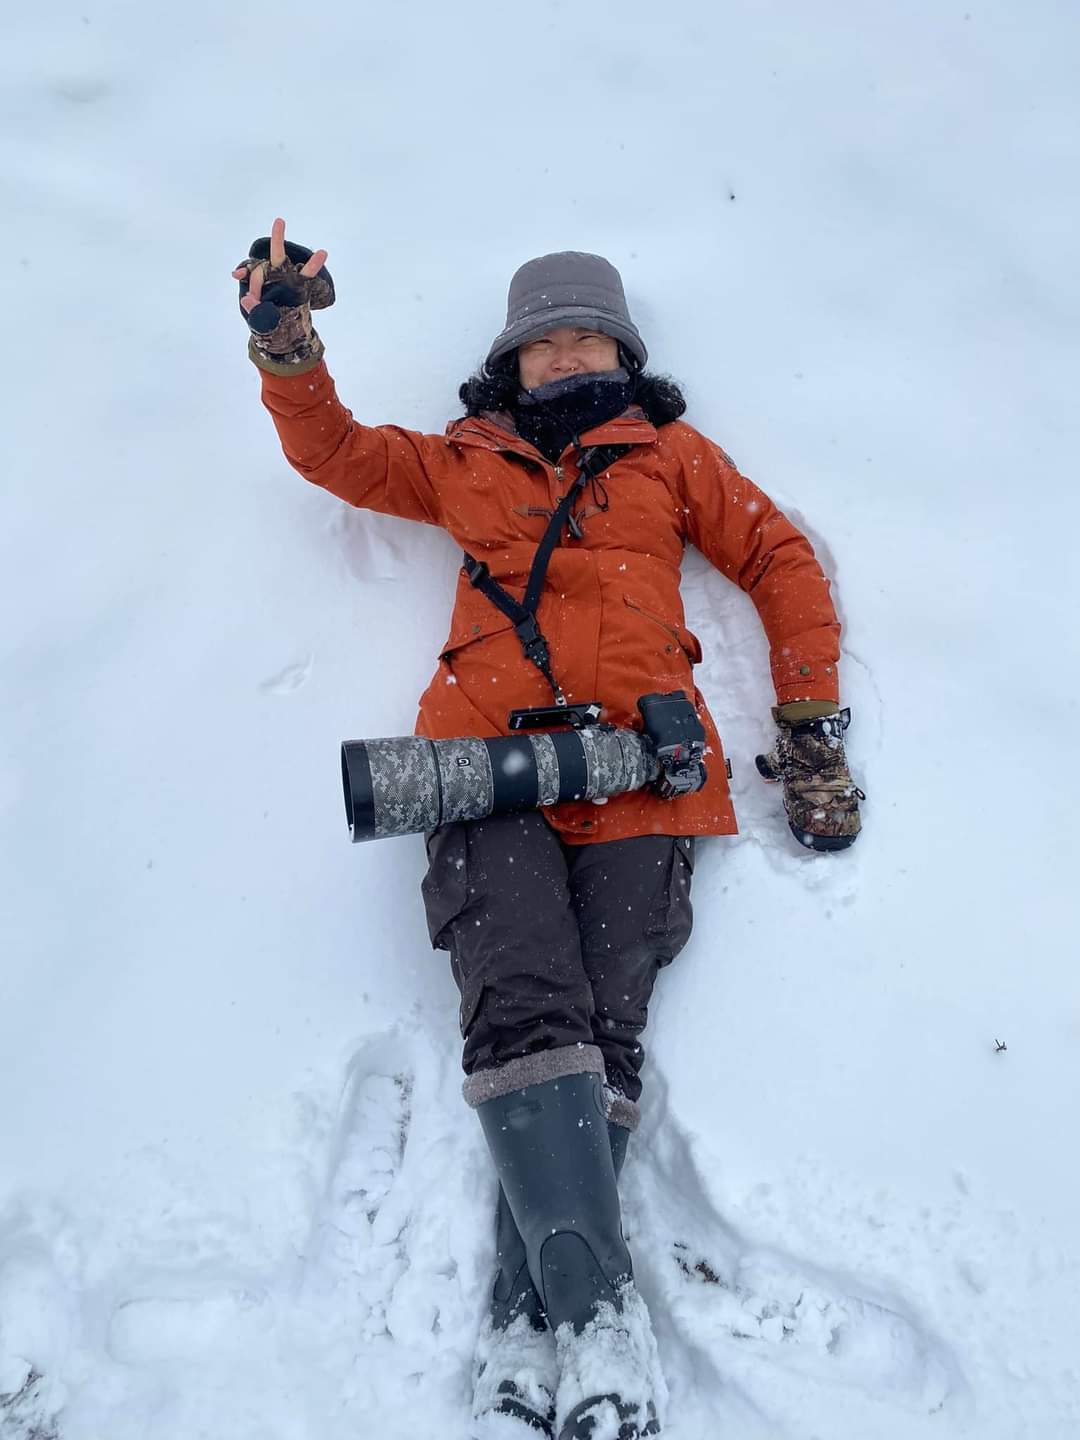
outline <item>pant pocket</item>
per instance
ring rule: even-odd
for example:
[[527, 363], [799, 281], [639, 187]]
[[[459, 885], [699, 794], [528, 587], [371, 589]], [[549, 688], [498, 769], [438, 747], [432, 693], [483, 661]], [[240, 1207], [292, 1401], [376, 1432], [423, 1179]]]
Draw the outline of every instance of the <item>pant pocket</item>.
[[464, 824], [458, 823], [429, 832], [426, 842], [429, 866], [421, 888], [431, 943], [433, 949], [450, 950], [454, 923], [465, 909], [468, 897], [467, 846]]
[[483, 1013], [483, 1004], [487, 988], [481, 976], [476, 974], [466, 976], [459, 973], [458, 967], [454, 966], [455, 977], [460, 989], [459, 1024], [462, 1039], [468, 1041]]
[[694, 837], [675, 837], [672, 844], [670, 858], [661, 892], [650, 916], [647, 932], [656, 944], [656, 959], [661, 966], [669, 965], [684, 947], [692, 931], [693, 915], [690, 897], [694, 862]]

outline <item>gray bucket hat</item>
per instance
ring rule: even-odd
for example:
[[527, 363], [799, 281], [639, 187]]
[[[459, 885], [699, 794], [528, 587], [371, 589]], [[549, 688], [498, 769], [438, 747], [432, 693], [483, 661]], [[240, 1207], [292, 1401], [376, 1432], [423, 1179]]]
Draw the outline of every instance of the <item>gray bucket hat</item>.
[[487, 365], [552, 328], [570, 326], [593, 328], [619, 341], [643, 368], [647, 360], [647, 350], [628, 310], [621, 278], [616, 268], [601, 256], [579, 252], [560, 252], [532, 259], [516, 270], [509, 287], [506, 325], [491, 345], [487, 358]]

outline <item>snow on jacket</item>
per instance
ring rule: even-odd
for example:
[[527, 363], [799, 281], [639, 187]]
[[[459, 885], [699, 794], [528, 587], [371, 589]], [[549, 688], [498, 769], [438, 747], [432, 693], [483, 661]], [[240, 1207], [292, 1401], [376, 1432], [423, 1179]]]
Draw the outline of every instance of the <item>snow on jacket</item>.
[[[601, 701], [610, 724], [641, 728], [637, 699], [644, 693], [682, 689], [693, 698], [707, 731], [709, 781], [695, 794], [668, 801], [648, 790], [620, 796], [603, 804], [567, 803], [545, 813], [567, 843], [614, 840], [642, 834], [728, 834], [737, 832], [719, 736], [693, 679], [692, 667], [702, 659], [700, 641], [686, 628], [680, 590], [680, 564], [687, 541], [751, 596], [766, 631], [777, 702], [838, 699], [839, 626], [826, 579], [806, 538], [717, 446], [681, 420], [656, 428], [635, 408], [581, 436], [582, 445], [624, 444], [633, 447], [601, 476], [608, 504], [587, 485], [575, 506], [581, 539], [565, 532], [551, 559], [537, 617], [550, 643], [554, 671], [569, 701]], [[360, 425], [340, 402], [325, 364], [296, 376], [261, 373], [263, 401], [273, 418], [287, 459], [301, 475], [352, 505], [442, 527], [513, 595], [521, 600], [530, 566], [553, 509], [577, 473], [571, 448], [553, 466], [532, 445], [487, 418], [463, 418], [450, 423], [444, 436]], [[432, 738], [503, 735], [510, 709], [552, 703], [542, 674], [525, 657], [510, 621], [460, 573], [450, 628], [433, 679], [419, 702], [416, 733]]]

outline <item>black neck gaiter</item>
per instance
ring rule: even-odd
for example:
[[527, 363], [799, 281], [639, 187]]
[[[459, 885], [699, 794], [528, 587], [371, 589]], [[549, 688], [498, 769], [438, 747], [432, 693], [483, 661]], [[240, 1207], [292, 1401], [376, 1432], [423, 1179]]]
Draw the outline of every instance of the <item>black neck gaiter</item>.
[[578, 374], [529, 390], [521, 389], [511, 412], [519, 435], [534, 446], [550, 461], [556, 461], [568, 445], [575, 444], [581, 434], [623, 413], [632, 398], [634, 382], [627, 370], [620, 368], [612, 371]]

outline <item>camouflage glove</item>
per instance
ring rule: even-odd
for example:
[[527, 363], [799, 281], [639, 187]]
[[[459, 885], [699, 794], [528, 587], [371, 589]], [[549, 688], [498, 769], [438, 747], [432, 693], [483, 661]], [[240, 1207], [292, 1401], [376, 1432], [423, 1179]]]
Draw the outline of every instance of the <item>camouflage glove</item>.
[[305, 247], [284, 240], [285, 259], [278, 265], [270, 263], [271, 237], [263, 237], [253, 242], [248, 255], [233, 273], [239, 278], [241, 303], [249, 294], [258, 302], [251, 308], [239, 307], [251, 331], [249, 351], [252, 360], [261, 368], [275, 374], [290, 375], [313, 369], [323, 357], [324, 345], [312, 326], [310, 310], [330, 307], [336, 299], [333, 282], [325, 264], [313, 274], [305, 274], [314, 253]]
[[853, 844], [860, 830], [859, 802], [867, 797], [852, 781], [845, 756], [843, 734], [850, 722], [850, 709], [834, 710], [832, 714], [804, 716], [799, 710], [819, 708], [813, 705], [778, 707], [772, 711], [779, 730], [777, 742], [770, 754], [756, 756], [757, 771], [767, 780], [782, 782], [784, 805], [792, 833], [803, 846], [819, 851], [840, 850]]

